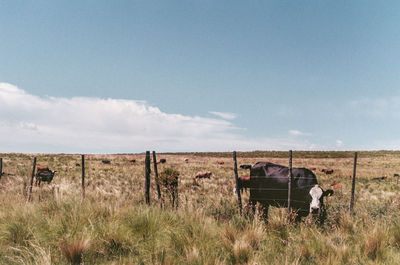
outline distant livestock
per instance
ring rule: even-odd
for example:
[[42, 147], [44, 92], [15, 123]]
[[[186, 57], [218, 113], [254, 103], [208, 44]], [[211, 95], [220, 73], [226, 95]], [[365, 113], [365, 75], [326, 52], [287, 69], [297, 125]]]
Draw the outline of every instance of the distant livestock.
[[332, 186], [334, 190], [337, 190], [341, 188], [341, 185], [335, 181], [333, 181], [330, 185]]
[[56, 171], [52, 171], [46, 166], [37, 166], [37, 172], [35, 176], [36, 179], [35, 184], [36, 186], [40, 186], [41, 182], [47, 182], [49, 185], [53, 179]]
[[135, 163], [136, 161], [136, 159], [130, 159], [129, 162], [131, 163]]
[[384, 176], [380, 177], [374, 177], [373, 180], [384, 180], [388, 177], [387, 176]]
[[217, 164], [222, 165], [224, 164], [224, 161], [217, 161]]
[[[249, 178], [245, 177], [239, 178], [239, 189], [248, 187], [250, 190], [249, 204], [254, 208], [257, 202], [264, 208], [263, 216], [267, 221], [269, 206], [282, 207], [288, 207], [288, 182], [289, 168], [284, 166], [275, 164], [268, 162], [257, 162], [251, 169]], [[311, 213], [315, 216], [319, 217], [320, 221], [323, 221], [326, 215], [324, 204], [324, 198], [333, 194], [333, 190], [324, 190], [318, 184], [317, 179], [313, 172], [304, 168], [292, 168], [293, 180], [291, 187], [292, 191], [291, 196], [291, 209], [297, 213], [296, 220], [297, 221]]]
[[189, 161], [189, 159], [188, 158], [184, 158], [184, 162], [188, 163]]
[[317, 169], [314, 167], [311, 168], [308, 168], [309, 170], [314, 171]]
[[244, 165], [240, 165], [240, 168], [245, 169], [251, 169], [251, 165], [245, 164]]
[[212, 174], [212, 172], [210, 171], [200, 171], [202, 172], [198, 172], [195, 177], [196, 178], [200, 179], [202, 178], [206, 178], [210, 179], [210, 178]]
[[[243, 176], [239, 176], [238, 179], [238, 185], [240, 190], [242, 191], [244, 189], [250, 188], [250, 175], [245, 175]], [[236, 195], [237, 191], [236, 188], [234, 188], [234, 192]]]
[[104, 159], [102, 161], [103, 164], [109, 164], [112, 162], [110, 160]]
[[159, 162], [163, 164], [166, 163], [167, 160], [165, 159], [160, 159]]
[[322, 169], [321, 172], [323, 172], [328, 175], [333, 173], [335, 171], [332, 169]]

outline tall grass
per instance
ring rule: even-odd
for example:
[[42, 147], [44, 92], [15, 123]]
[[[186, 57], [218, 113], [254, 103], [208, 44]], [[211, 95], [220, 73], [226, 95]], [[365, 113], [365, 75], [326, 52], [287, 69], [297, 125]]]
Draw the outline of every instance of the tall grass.
[[[32, 202], [27, 204], [23, 185], [30, 173], [29, 155], [10, 154], [4, 156], [6, 174], [0, 181], [0, 264], [400, 264], [400, 202], [397, 194], [400, 190], [393, 178], [383, 182], [370, 181], [372, 177], [379, 176], [382, 171], [389, 173], [399, 161], [397, 156], [360, 159], [360, 177], [356, 187], [355, 215], [351, 216], [348, 212], [350, 181], [347, 175], [353, 165], [346, 160], [318, 159], [300, 159], [296, 162], [301, 166], [333, 167], [336, 171], [332, 177], [317, 173], [321, 184], [326, 187], [333, 181], [340, 182], [341, 188], [326, 202], [328, 215], [324, 225], [318, 225], [309, 218], [297, 224], [288, 224], [285, 209], [271, 208], [267, 225], [257, 216], [238, 215], [236, 198], [232, 192], [234, 185], [231, 166], [227, 158], [225, 165], [216, 165], [216, 158], [192, 156], [188, 164], [183, 163], [183, 156], [167, 156], [168, 166], [180, 171], [179, 186], [180, 203], [178, 210], [171, 207], [160, 209], [157, 201], [156, 188], [152, 187], [152, 206], [144, 205], [143, 181], [144, 177], [143, 156], [136, 155], [138, 162], [134, 165], [127, 163], [129, 156], [88, 156], [86, 199], [82, 200], [80, 193], [80, 168], [75, 165], [80, 157], [71, 155], [39, 156], [38, 161], [59, 171], [53, 183], [40, 189], [34, 186]], [[213, 171], [213, 177], [209, 180], [193, 181], [194, 174], [201, 169]], [[251, 163], [262, 158], [242, 158], [244, 163]], [[103, 158], [111, 159], [111, 165], [100, 164]], [[279, 157], [270, 160], [279, 163], [284, 163]], [[242, 195], [245, 202], [248, 198], [248, 192]]]

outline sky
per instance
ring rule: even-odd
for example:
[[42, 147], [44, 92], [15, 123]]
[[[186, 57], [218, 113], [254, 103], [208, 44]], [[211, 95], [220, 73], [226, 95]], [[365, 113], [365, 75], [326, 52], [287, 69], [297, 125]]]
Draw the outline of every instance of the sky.
[[400, 1], [314, 1], [310, 0], [298, 1], [237, 1], [193, 0], [169, 1], [135, 0], [125, 1], [87, 0], [83, 1], [17, 0], [10, 1], [0, 0], [0, 152], [71, 153], [132, 153], [153, 150], [161, 152], [279, 150], [400, 150]]

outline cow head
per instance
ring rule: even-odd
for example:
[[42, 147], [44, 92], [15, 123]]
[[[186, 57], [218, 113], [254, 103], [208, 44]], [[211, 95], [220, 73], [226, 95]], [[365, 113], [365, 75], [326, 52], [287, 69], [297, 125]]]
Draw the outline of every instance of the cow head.
[[312, 187], [309, 193], [309, 194], [311, 197], [310, 209], [310, 213], [315, 214], [320, 214], [323, 207], [323, 198], [326, 196], [330, 196], [333, 194], [333, 190], [330, 189], [325, 191], [318, 185], [316, 185]]

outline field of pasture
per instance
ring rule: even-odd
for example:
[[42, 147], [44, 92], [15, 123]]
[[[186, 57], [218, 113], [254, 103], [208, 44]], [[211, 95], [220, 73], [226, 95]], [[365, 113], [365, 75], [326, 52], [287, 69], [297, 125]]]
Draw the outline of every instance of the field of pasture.
[[[158, 154], [157, 159], [164, 158], [168, 161], [159, 165], [158, 172], [171, 168], [180, 172], [178, 192], [179, 196], [179, 209], [172, 208], [164, 188], [164, 208], [160, 209], [154, 180], [153, 163], [151, 178], [151, 206], [145, 204], [144, 187], [145, 179], [144, 154], [102, 155], [86, 155], [86, 198], [82, 199], [81, 186], [81, 156], [66, 154], [49, 155], [17, 154], [0, 154], [3, 159], [3, 175], [0, 180], [0, 264], [334, 264], [400, 264], [400, 186], [393, 175], [400, 172], [400, 152], [390, 151], [359, 152], [358, 159], [354, 217], [349, 214], [354, 152], [294, 152], [293, 167], [314, 168], [320, 185], [324, 188], [334, 188], [334, 195], [325, 201], [327, 208], [327, 221], [322, 225], [317, 225], [309, 218], [297, 224], [288, 224], [285, 209], [271, 208], [268, 224], [256, 216], [240, 215], [238, 209], [237, 196], [233, 194], [234, 182], [232, 153], [202, 153]], [[38, 164], [57, 171], [52, 183], [33, 188], [32, 201], [26, 202], [34, 155]], [[259, 161], [268, 161], [288, 166], [288, 152], [260, 152], [238, 153], [238, 164], [253, 164]], [[211, 179], [194, 180], [194, 176], [200, 171], [212, 171]], [[320, 171], [325, 168], [334, 169], [334, 174], [327, 175]], [[239, 169], [239, 175], [249, 174], [247, 170]], [[243, 194], [244, 203], [248, 202], [248, 192]], [[101, 163], [105, 159], [110, 160], [110, 164]], [[216, 161], [225, 161], [222, 165]]]

